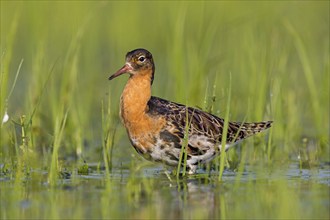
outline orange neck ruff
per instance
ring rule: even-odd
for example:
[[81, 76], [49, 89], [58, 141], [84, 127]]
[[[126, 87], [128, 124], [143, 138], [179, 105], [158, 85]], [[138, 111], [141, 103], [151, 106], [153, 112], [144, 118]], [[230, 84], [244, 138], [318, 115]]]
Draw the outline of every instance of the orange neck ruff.
[[151, 97], [151, 79], [152, 71], [145, 71], [131, 76], [128, 81], [121, 96], [120, 110], [120, 114], [122, 121], [126, 128], [130, 137], [133, 138], [137, 138], [149, 136], [152, 136], [158, 132], [159, 132], [165, 123], [165, 121], [160, 118], [151, 117], [147, 114], [148, 108], [147, 104]]

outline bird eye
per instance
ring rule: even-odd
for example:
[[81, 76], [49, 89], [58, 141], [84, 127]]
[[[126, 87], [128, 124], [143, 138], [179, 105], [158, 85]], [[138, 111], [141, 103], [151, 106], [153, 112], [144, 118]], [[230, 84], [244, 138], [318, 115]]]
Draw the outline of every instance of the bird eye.
[[141, 55], [143, 56], [138, 57], [138, 59], [140, 62], [144, 62], [145, 60], [145, 56]]

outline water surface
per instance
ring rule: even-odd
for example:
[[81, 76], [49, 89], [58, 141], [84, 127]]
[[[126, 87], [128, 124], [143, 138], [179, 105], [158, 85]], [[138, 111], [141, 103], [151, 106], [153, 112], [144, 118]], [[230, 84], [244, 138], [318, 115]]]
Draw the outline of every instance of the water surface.
[[330, 165], [326, 163], [322, 164], [317, 168], [300, 170], [298, 163], [293, 163], [286, 167], [271, 171], [254, 166], [246, 166], [244, 172], [239, 175], [237, 172], [226, 170], [220, 183], [217, 174], [214, 170], [209, 175], [200, 169], [198, 175], [183, 177], [176, 179], [173, 175], [169, 178], [161, 167], [144, 168], [137, 172], [133, 172], [128, 169], [116, 167], [108, 178], [103, 170], [90, 169], [89, 175], [79, 175], [74, 172], [63, 177], [54, 188], [49, 185], [47, 179], [47, 173], [39, 170], [33, 170], [30, 176], [23, 181], [18, 183], [10, 178], [2, 177], [0, 182], [1, 188], [1, 217], [6, 218], [133, 218], [137, 219], [154, 218], [191, 218], [195, 219], [214, 218], [293, 218], [328, 218], [330, 205], [329, 198], [330, 176]]

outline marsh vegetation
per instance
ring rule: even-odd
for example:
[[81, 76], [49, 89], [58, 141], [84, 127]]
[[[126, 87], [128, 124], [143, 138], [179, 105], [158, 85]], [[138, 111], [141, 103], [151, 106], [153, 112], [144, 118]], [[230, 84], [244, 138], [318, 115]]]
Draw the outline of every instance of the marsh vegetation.
[[[26, 1], [1, 1], [1, 28], [0, 117], [2, 122], [0, 132], [0, 182], [1, 192], [0, 219], [35, 218], [183, 218], [192, 219], [213, 218], [222, 219], [245, 218], [311, 218], [330, 219], [329, 99], [329, 1], [277, 2], [152, 2]], [[152, 95], [203, 109], [224, 118], [229, 110], [228, 118], [233, 121], [251, 121], [274, 120], [273, 126], [269, 131], [248, 139], [199, 170], [198, 175], [186, 176], [165, 175], [163, 167], [144, 160], [132, 148], [118, 117], [119, 98], [126, 80], [124, 76], [110, 83], [106, 78], [123, 65], [125, 53], [140, 46], [152, 52], [157, 65]]]

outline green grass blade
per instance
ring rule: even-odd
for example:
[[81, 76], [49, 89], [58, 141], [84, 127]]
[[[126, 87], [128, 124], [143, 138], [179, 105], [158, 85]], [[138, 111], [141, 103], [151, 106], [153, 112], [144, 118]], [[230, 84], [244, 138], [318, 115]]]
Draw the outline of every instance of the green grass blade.
[[221, 147], [221, 154], [219, 158], [220, 158], [220, 163], [219, 176], [218, 180], [221, 181], [222, 179], [223, 173], [224, 171], [225, 159], [226, 154], [225, 150], [227, 135], [228, 131], [229, 119], [230, 110], [231, 94], [231, 73], [229, 73], [229, 80], [228, 97], [226, 107], [226, 111], [224, 121], [224, 125], [222, 134]]

